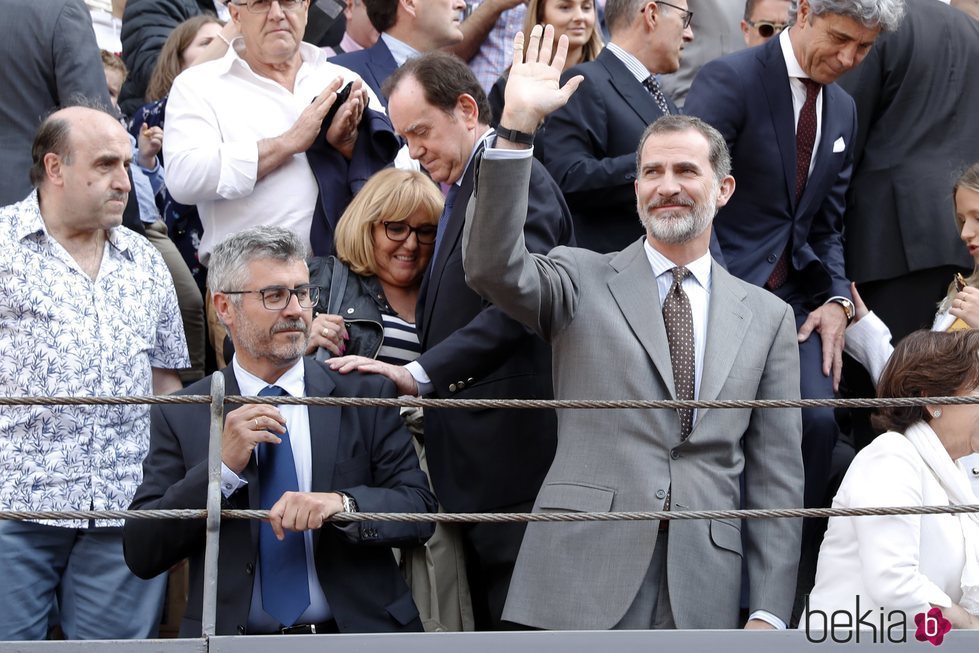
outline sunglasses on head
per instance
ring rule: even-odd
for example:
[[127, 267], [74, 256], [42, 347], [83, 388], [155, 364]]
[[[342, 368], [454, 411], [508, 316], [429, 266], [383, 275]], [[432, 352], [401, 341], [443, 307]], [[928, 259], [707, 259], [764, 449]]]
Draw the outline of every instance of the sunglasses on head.
[[752, 27], [755, 27], [763, 38], [770, 38], [776, 34], [780, 33], [788, 25], [780, 23], [774, 23], [767, 21], [756, 21], [746, 20], [747, 24]]

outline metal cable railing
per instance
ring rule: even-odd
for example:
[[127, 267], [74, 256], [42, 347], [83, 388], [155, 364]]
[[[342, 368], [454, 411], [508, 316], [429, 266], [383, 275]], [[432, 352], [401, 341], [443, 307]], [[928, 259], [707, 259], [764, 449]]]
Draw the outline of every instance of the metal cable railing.
[[[269, 519], [268, 510], [222, 510], [220, 485], [221, 467], [221, 442], [225, 404], [255, 404], [363, 407], [403, 407], [481, 409], [493, 408], [554, 409], [728, 409], [837, 407], [864, 408], [927, 405], [978, 404], [979, 397], [969, 396], [910, 398], [762, 400], [551, 400], [368, 398], [329, 397], [265, 397], [225, 395], [223, 374], [212, 375], [211, 395], [122, 396], [0, 397], [0, 406], [59, 405], [211, 404], [209, 445], [207, 505], [206, 509], [45, 511], [0, 511], [0, 520], [109, 519], [207, 519], [204, 564], [204, 590], [202, 610], [202, 635], [209, 638], [215, 634], [219, 532], [221, 519]], [[650, 520], [681, 521], [711, 519], [769, 519], [977, 513], [979, 505], [901, 506], [900, 507], [718, 510], [621, 512], [475, 513], [340, 513], [331, 517], [330, 522], [390, 521], [455, 523], [572, 522], [592, 521], [611, 522]]]

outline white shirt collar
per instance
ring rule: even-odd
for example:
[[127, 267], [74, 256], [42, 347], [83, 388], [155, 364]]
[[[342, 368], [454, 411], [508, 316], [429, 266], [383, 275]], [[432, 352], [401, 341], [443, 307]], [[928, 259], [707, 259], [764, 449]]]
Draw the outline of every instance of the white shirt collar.
[[290, 396], [297, 397], [305, 396], [305, 371], [304, 362], [302, 357], [273, 384], [269, 383], [246, 370], [239, 362], [236, 354], [232, 361], [233, 368], [239, 387], [240, 394], [246, 396], [257, 396], [261, 390], [270, 385], [275, 385], [284, 389]]
[[645, 81], [651, 74], [649, 70], [633, 55], [614, 43], [611, 42], [607, 44], [606, 49], [623, 63], [633, 76], [641, 83]]
[[420, 53], [415, 48], [385, 32], [379, 36], [384, 42], [398, 66], [402, 66], [409, 59], [418, 56]]
[[[685, 265], [699, 284], [704, 288], [709, 290], [711, 275], [711, 258], [708, 251], [701, 257]], [[651, 246], [648, 240], [644, 240], [644, 248], [655, 277], [659, 277], [664, 274], [668, 274], [672, 268], [677, 267], [675, 263]]]
[[805, 73], [798, 61], [792, 46], [790, 34], [791, 27], [782, 31], [779, 36], [779, 41], [789, 77], [792, 78], [809, 79], [809, 75]]

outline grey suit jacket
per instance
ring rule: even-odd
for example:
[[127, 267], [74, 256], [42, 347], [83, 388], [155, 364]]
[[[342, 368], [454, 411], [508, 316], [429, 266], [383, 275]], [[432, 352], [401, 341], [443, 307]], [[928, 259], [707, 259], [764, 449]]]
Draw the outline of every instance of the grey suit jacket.
[[31, 190], [29, 171], [31, 164], [31, 147], [35, 132], [44, 116], [53, 108], [66, 104], [76, 96], [82, 96], [110, 107], [109, 95], [89, 12], [82, 0], [7, 0], [2, 4], [7, 18], [0, 23], [0, 84], [0, 158], [0, 207], [22, 200]]
[[[556, 399], [674, 399], [672, 368], [656, 284], [640, 239], [619, 253], [604, 254], [560, 246], [546, 256], [526, 252], [519, 227], [526, 207], [530, 161], [483, 160], [464, 236], [464, 259], [468, 282], [478, 292], [552, 343]], [[659, 511], [671, 486], [673, 510], [735, 509], [742, 503], [739, 475], [745, 474], [744, 504], [750, 508], [802, 506], [801, 417], [797, 409], [740, 410], [700, 410], [689, 438], [681, 443], [675, 410], [559, 410], [558, 450], [534, 506], [537, 511]], [[651, 558], [659, 524], [648, 522], [530, 524], [524, 537], [503, 616], [508, 620], [546, 629], [602, 629], [614, 627], [634, 600]], [[679, 628], [735, 628], [738, 624], [742, 556], [746, 559], [750, 580], [750, 610], [767, 610], [788, 622], [795, 586], [801, 524], [786, 520], [673, 522], [669, 528], [668, 578], [675, 622]], [[700, 399], [798, 398], [799, 363], [792, 309], [769, 293], [736, 279], [714, 263]]]

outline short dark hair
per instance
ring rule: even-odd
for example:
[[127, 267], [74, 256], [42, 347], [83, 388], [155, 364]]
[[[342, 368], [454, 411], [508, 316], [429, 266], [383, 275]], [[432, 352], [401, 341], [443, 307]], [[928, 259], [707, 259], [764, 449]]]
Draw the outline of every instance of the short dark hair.
[[[979, 386], [979, 330], [969, 329], [949, 332], [916, 331], [900, 341], [890, 358], [881, 376], [877, 390], [878, 397], [890, 398], [951, 396], [959, 392], [972, 390]], [[922, 406], [903, 406], [899, 407], [880, 407], [872, 418], [873, 425], [880, 429], [903, 432], [912, 424], [919, 421], [931, 421], [931, 414]]]
[[754, 10], [757, 0], [746, 0], [743, 19], [746, 21], [750, 20]]
[[422, 88], [427, 102], [446, 113], [452, 113], [461, 95], [468, 94], [475, 100], [478, 112], [478, 119], [481, 124], [488, 124], [492, 114], [486, 94], [475, 75], [462, 59], [450, 54], [438, 51], [433, 51], [408, 60], [405, 64], [398, 68], [383, 84], [383, 92], [388, 98], [401, 82], [409, 77], [415, 79]]
[[59, 156], [66, 165], [71, 163], [70, 126], [67, 120], [61, 117], [49, 116], [41, 124], [35, 136], [32, 146], [32, 165], [30, 171], [30, 180], [33, 187], [38, 188], [46, 177], [46, 170], [44, 159], [48, 153], [53, 153]]
[[379, 32], [385, 32], [395, 25], [397, 17], [397, 9], [399, 4], [399, 0], [363, 0], [368, 18], [374, 28]]
[[651, 135], [655, 134], [684, 132], [692, 130], [700, 133], [705, 139], [709, 146], [709, 160], [716, 180], [719, 181], [730, 174], [732, 166], [730, 154], [724, 137], [712, 126], [700, 119], [692, 116], [673, 114], [669, 114], [661, 117], [648, 126], [641, 135], [636, 154], [636, 169], [637, 177], [641, 175], [642, 159], [642, 153], [645, 143]]

